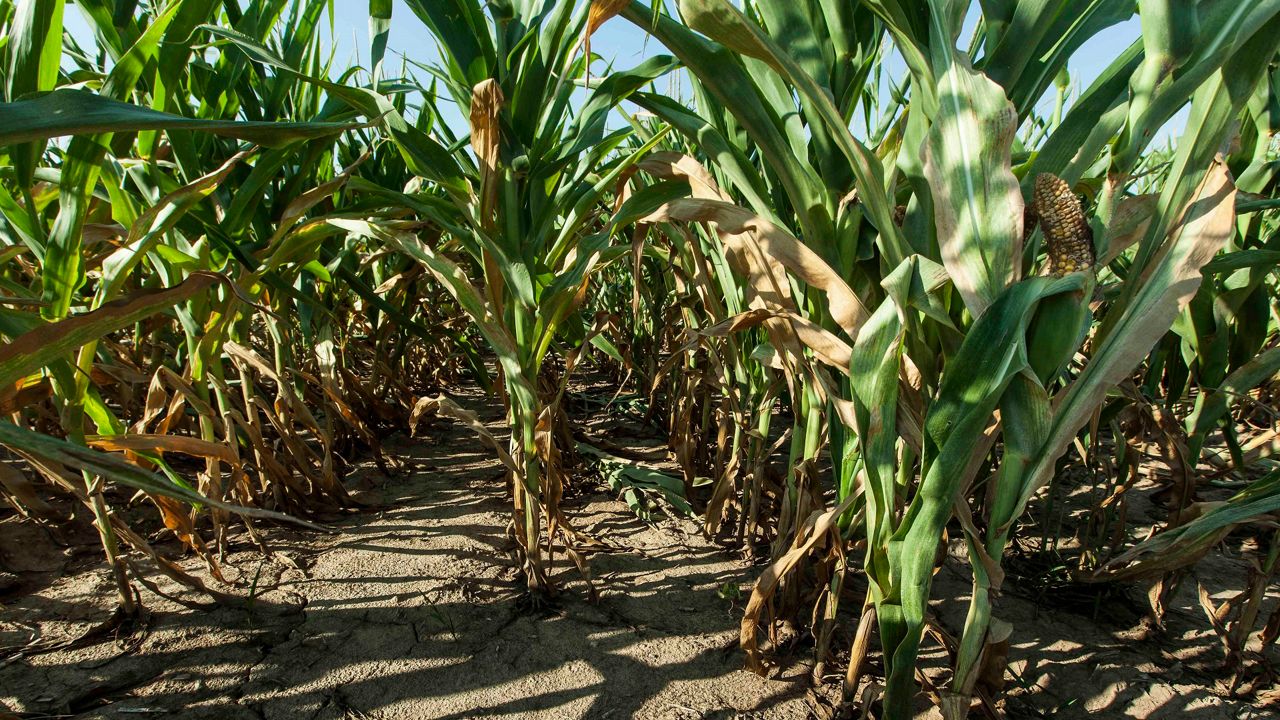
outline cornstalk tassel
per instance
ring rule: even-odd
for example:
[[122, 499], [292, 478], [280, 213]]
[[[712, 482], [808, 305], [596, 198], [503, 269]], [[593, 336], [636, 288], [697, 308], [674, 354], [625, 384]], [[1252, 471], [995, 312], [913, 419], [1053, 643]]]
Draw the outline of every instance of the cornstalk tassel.
[[1045, 237], [1050, 273], [1059, 277], [1072, 272], [1082, 271], [1093, 267], [1095, 261], [1091, 229], [1085, 217], [1080, 201], [1066, 182], [1051, 173], [1041, 173], [1035, 179], [1033, 205]]

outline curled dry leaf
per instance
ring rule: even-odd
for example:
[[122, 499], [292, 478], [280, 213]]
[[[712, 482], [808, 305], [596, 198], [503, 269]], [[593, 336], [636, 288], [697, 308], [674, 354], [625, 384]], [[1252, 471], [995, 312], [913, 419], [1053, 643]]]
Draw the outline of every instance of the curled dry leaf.
[[[763, 611], [782, 579], [821, 541], [827, 538], [839, 518], [859, 496], [851, 493], [839, 504], [824, 512], [814, 512], [806, 520], [803, 526], [795, 536], [795, 542], [790, 550], [768, 567], [757, 580], [745, 610], [740, 629], [740, 643], [747, 657], [746, 662], [748, 670], [763, 675], [765, 668], [761, 656], [756, 629]], [[837, 534], [835, 541], [841, 542]]]
[[586, 25], [583, 33], [582, 46], [589, 63], [591, 51], [590, 46], [592, 35], [606, 22], [616, 16], [631, 4], [631, 0], [591, 0]]
[[[443, 394], [433, 398], [425, 397], [416, 402], [412, 415], [419, 419], [425, 415], [433, 412], [460, 421], [486, 443], [491, 446], [504, 466], [518, 477], [522, 476], [522, 471], [511, 456], [498, 440], [484, 425], [477, 414], [458, 405]], [[411, 419], [412, 427], [416, 427], [416, 423]]]
[[139, 291], [86, 313], [35, 328], [0, 346], [0, 385], [12, 393], [18, 392], [17, 384], [21, 379], [67, 355], [81, 346], [185, 300], [225, 279], [220, 274], [209, 272], [195, 272], [181, 283], [165, 289]]
[[473, 87], [470, 112], [471, 146], [481, 166], [483, 172], [492, 173], [496, 169], [500, 144], [499, 112], [505, 100], [500, 85], [495, 79], [488, 78]]
[[767, 290], [766, 301], [789, 310], [794, 308], [785, 271], [790, 271], [809, 285], [827, 294], [833, 319], [851, 337], [856, 337], [857, 331], [870, 315], [845, 281], [811, 249], [785, 230], [748, 210], [724, 201], [693, 198], [671, 201], [644, 218], [643, 222], [713, 222], [725, 235], [726, 246], [746, 262], [758, 291]]

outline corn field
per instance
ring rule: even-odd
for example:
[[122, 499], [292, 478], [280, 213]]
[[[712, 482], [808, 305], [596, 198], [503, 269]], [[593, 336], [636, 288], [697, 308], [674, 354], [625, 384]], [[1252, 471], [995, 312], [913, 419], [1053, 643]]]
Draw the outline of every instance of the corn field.
[[[338, 0], [359, 9], [358, 48], [344, 65], [333, 38], [352, 34], [327, 0], [0, 0], [0, 686], [99, 646], [143, 658], [166, 616], [218, 634], [284, 596], [287, 583], [261, 574], [295, 548], [340, 546], [376, 525], [417, 478], [436, 477], [419, 503], [438, 519], [491, 491], [501, 512], [467, 572], [496, 578], [492, 596], [460, 602], [506, 609], [536, 637], [543, 623], [582, 621], [638, 632], [626, 609], [675, 616], [683, 610], [623, 572], [647, 553], [625, 533], [642, 532], [738, 569], [688, 595], [717, 609], [708, 627], [686, 618], [683, 633], [720, 637], [734, 683], [784, 684], [808, 699], [804, 712], [772, 695], [572, 709], [552, 702], [444, 712], [361, 705], [329, 676], [323, 717], [876, 717], [1237, 717], [1280, 710], [1280, 143], [1280, 1], [1268, 0], [440, 0]], [[1128, 606], [1158, 676], [1174, 663], [1221, 714], [1087, 704], [1108, 682], [1095, 672], [1075, 688], [1027, 660], [1039, 632], [1017, 603], [1070, 626]], [[77, 638], [30, 632], [22, 608], [46, 608], [59, 580], [24, 570], [25, 537], [62, 537], [92, 590], [58, 602], [108, 610], [109, 618]], [[28, 695], [0, 688], [0, 718], [183, 711], [130, 684], [61, 702], [35, 679]], [[468, 450], [481, 480], [411, 458]], [[433, 47], [388, 49], [392, 29], [413, 26]], [[606, 41], [620, 34], [643, 40], [643, 58], [613, 57]], [[504, 631], [494, 622], [439, 631], [458, 643]], [[639, 688], [694, 680], [639, 665]], [[1043, 694], [1080, 694], [1081, 703], [1027, 709]], [[1205, 639], [1194, 660], [1175, 653], [1181, 632]], [[1134, 27], [1132, 44], [1098, 44], [1115, 27]], [[1054, 663], [1086, 662], [1083, 641]], [[390, 581], [370, 592], [404, 598]]]

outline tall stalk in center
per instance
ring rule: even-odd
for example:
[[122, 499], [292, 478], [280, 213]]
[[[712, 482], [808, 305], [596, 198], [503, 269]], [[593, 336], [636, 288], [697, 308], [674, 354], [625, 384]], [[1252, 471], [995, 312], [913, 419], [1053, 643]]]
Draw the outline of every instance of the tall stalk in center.
[[[458, 299], [496, 355], [511, 436], [507, 451], [498, 451], [510, 474], [514, 507], [513, 534], [530, 591], [551, 591], [550, 570], [543, 558], [543, 530], [549, 545], [560, 536], [569, 555], [581, 566], [574, 538], [558, 507], [562, 489], [563, 415], [558, 407], [562, 377], [543, 366], [557, 347], [569, 358], [588, 332], [580, 310], [591, 274], [627, 253], [627, 248], [610, 246], [616, 229], [601, 217], [603, 196], [613, 190], [623, 171], [658, 141], [658, 137], [630, 153], [616, 151], [631, 130], [607, 131], [607, 113], [619, 100], [672, 67], [670, 58], [654, 58], [631, 72], [614, 72], [586, 93], [589, 35], [611, 14], [607, 3], [571, 3], [542, 0], [490, 2], [485, 10], [477, 0], [409, 1], [409, 5], [441, 44], [444, 67], [430, 69], [469, 119], [470, 155], [450, 136], [441, 141], [405, 124], [390, 133], [406, 156], [425, 160], [415, 171], [439, 183], [447, 192], [381, 192], [416, 210], [420, 221], [338, 221], [347, 230], [376, 236], [420, 261]], [[431, 227], [431, 237], [411, 231], [425, 224]], [[442, 411], [458, 413], [448, 402], [441, 402]], [[440, 175], [442, 165], [453, 168], [447, 178]], [[385, 20], [375, 14], [375, 32]]]

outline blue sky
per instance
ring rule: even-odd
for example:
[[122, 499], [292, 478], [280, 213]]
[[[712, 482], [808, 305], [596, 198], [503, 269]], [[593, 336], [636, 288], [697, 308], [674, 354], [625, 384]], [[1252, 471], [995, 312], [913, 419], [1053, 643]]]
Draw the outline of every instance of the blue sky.
[[[1123, 50], [1140, 37], [1139, 21], [1135, 18], [1107, 29], [1092, 38], [1074, 55], [1068, 68], [1076, 95], [1086, 88]], [[591, 50], [607, 60], [612, 60], [616, 67], [631, 67], [647, 57], [665, 52], [662, 45], [631, 23], [621, 18], [614, 18], [605, 24], [593, 38]], [[426, 27], [401, 0], [395, 0], [387, 63], [390, 70], [394, 53], [402, 53], [419, 62], [430, 62], [438, 57], [433, 39]], [[354, 48], [366, 66], [368, 58], [367, 3], [363, 0], [334, 0], [336, 36], [341, 61], [351, 56]], [[1172, 119], [1160, 135], [1177, 136], [1185, 125], [1186, 113], [1185, 109]], [[1046, 98], [1045, 104], [1051, 108], [1051, 98]], [[897, 71], [904, 72], [906, 67], [900, 66]]]
[[[1140, 36], [1138, 19], [1133, 19], [1100, 32], [1074, 54], [1069, 68], [1076, 93], [1085, 88], [1125, 48]], [[402, 0], [395, 0], [386, 62], [389, 72], [397, 72], [399, 54], [421, 63], [430, 64], [439, 59], [435, 41], [425, 26]], [[592, 48], [595, 53], [614, 62], [616, 67], [630, 67], [649, 56], [665, 52], [660, 43], [648, 37], [643, 31], [621, 18], [615, 18], [604, 25], [593, 38]], [[334, 0], [334, 38], [339, 66], [344, 66], [358, 57], [360, 64], [368, 67], [369, 51], [367, 0]], [[75, 7], [67, 7], [66, 28], [78, 38], [87, 39], [89, 34], [87, 26]], [[1174, 117], [1161, 134], [1166, 137], [1177, 136], [1186, 124], [1186, 109]], [[461, 116], [446, 111], [446, 120], [451, 123], [461, 121]]]

